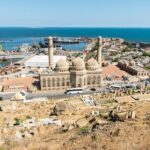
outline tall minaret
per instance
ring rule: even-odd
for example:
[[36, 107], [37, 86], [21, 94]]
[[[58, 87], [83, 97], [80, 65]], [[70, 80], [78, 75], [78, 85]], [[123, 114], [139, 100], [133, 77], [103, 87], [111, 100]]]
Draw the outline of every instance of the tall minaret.
[[53, 63], [53, 38], [52, 37], [48, 37], [48, 54], [49, 62], [49, 66], [48, 66], [50, 70], [53, 69], [54, 64]]
[[97, 57], [97, 61], [100, 67], [102, 67], [102, 37], [100, 35], [98, 38], [98, 46]]

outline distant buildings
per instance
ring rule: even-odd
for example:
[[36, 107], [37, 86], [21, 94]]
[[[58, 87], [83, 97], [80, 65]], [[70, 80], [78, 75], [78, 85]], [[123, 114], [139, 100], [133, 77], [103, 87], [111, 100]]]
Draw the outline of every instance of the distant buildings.
[[117, 65], [108, 65], [104, 67], [103, 68], [102, 72], [103, 76], [103, 80], [112, 81], [118, 81], [116, 80], [120, 81], [118, 80], [122, 81], [126, 78], [125, 77], [129, 79], [130, 75], [116, 66]]
[[2, 91], [5, 92], [15, 92], [23, 90], [26, 91], [30, 90], [34, 88], [35, 88], [36, 84], [38, 84], [38, 79], [32, 78], [34, 77], [23, 77], [19, 78], [5, 78], [2, 83]]
[[135, 61], [131, 60], [133, 61], [121, 60], [118, 62], [118, 67], [127, 72], [131, 74], [132, 75], [134, 75], [140, 77], [146, 77], [150, 76], [150, 72], [139, 66], [135, 64]]

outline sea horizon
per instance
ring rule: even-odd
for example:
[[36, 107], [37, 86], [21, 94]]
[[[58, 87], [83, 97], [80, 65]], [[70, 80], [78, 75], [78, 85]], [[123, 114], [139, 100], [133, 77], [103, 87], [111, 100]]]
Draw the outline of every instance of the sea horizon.
[[[15, 48], [24, 43], [33, 43], [33, 41], [38, 43], [39, 41], [45, 37], [51, 36], [56, 37], [84, 37], [95, 38], [99, 36], [101, 36], [105, 38], [122, 38], [130, 42], [137, 42], [137, 43], [141, 42], [150, 43], [150, 28], [146, 28], [142, 27], [138, 28], [138, 27], [92, 27], [81, 27], [83, 26], [77, 27], [20, 27], [15, 26], [17, 27], [12, 26], [14, 27], [0, 27], [0, 42], [3, 44], [4, 48], [10, 50]], [[1, 42], [4, 41], [4, 43]]]
[[131, 28], [135, 29], [133, 28], [137, 29], [135, 28], [144, 29], [142, 28], [150, 29], [150, 26], [46, 26], [48, 25], [44, 26], [31, 26], [33, 25], [29, 26], [31, 25], [27, 26], [15, 26], [11, 25], [13, 26], [9, 26], [5, 25], [7, 26], [0, 26], [0, 28], [129, 28], [133, 29]]

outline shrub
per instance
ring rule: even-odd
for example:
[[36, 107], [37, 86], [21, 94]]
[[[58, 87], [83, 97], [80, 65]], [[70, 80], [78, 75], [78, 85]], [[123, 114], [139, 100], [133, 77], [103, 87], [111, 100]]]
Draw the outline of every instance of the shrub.
[[150, 57], [150, 53], [148, 52], [143, 52], [143, 56], [145, 56], [146, 58], [146, 56]]
[[32, 117], [28, 115], [27, 117], [26, 115], [26, 119], [32, 119]]
[[15, 121], [14, 126], [17, 126], [21, 124], [21, 120], [17, 118], [15, 118], [14, 121]]
[[150, 66], [146, 66], [145, 69], [150, 70]]
[[3, 111], [2, 108], [3, 107], [0, 107], [0, 111]]
[[81, 128], [80, 129], [79, 134], [85, 134], [89, 132], [89, 131], [88, 127], [83, 127]]

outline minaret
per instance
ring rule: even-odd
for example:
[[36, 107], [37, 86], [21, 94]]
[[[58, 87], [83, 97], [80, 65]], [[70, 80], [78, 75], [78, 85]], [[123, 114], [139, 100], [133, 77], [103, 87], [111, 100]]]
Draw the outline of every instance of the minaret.
[[48, 54], [49, 62], [49, 66], [48, 66], [51, 71], [53, 68], [53, 64], [54, 66], [53, 61], [53, 38], [52, 37], [48, 37]]
[[98, 38], [98, 46], [97, 57], [97, 61], [100, 67], [102, 67], [102, 37], [100, 35]]

